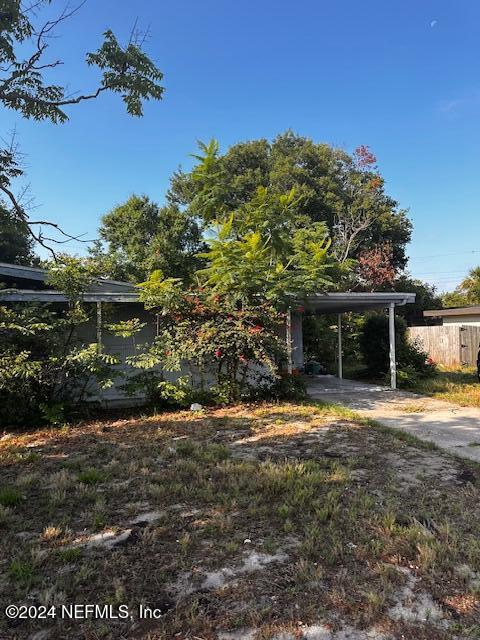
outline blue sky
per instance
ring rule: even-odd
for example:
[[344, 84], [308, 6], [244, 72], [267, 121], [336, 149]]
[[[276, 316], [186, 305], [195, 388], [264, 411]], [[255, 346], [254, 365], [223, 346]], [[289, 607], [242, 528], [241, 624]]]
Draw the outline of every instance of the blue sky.
[[[0, 111], [1, 131], [5, 134], [16, 124], [27, 167], [29, 181], [39, 207], [35, 215], [59, 222], [70, 231], [94, 237], [100, 216], [134, 192], [144, 193], [162, 202], [171, 173], [180, 165], [188, 169], [197, 139], [218, 138], [223, 149], [240, 140], [273, 136], [289, 128], [301, 134], [351, 150], [361, 144], [368, 144], [376, 154], [390, 194], [409, 210], [414, 226], [410, 266], [412, 274], [446, 289], [452, 289], [470, 267], [480, 264], [480, 162], [480, 3], [476, 0], [362, 0], [275, 0], [202, 0], [155, 1], [151, 0], [88, 0], [78, 15], [62, 27], [59, 38], [51, 43], [52, 55], [66, 59], [54, 78], [68, 80], [72, 90], [94, 87], [96, 74], [81, 64], [86, 51], [97, 48], [103, 31], [110, 26], [120, 38], [127, 38], [135, 18], [152, 33], [146, 49], [164, 73], [165, 96], [162, 102], [147, 105], [143, 119], [128, 118], [118, 97], [108, 96], [70, 110], [71, 122], [56, 126], [22, 121], [12, 112]], [[71, 245], [71, 251], [82, 251], [81, 245]]]

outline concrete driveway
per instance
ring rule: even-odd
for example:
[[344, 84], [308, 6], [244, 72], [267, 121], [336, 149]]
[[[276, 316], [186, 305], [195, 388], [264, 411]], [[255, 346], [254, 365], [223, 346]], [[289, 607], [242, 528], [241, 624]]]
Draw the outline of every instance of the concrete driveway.
[[414, 435], [420, 439], [431, 442], [454, 454], [480, 462], [480, 409], [460, 406], [424, 396], [402, 391], [393, 391], [385, 387], [349, 380], [340, 380], [333, 376], [317, 376], [308, 378], [307, 383], [308, 394], [313, 399], [336, 403], [350, 408], [365, 417], [371, 418], [388, 427], [399, 429]]

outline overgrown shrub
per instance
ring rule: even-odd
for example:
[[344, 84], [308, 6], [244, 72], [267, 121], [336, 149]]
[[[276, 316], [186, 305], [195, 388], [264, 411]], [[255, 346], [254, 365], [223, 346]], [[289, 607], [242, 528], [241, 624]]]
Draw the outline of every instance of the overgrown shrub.
[[[389, 355], [390, 347], [388, 318], [382, 314], [374, 313], [366, 319], [360, 338], [360, 345], [364, 361], [370, 375], [377, 378], [387, 375], [389, 371]], [[401, 386], [411, 386], [416, 380], [434, 375], [436, 366], [428, 359], [428, 354], [421, 349], [418, 344], [407, 341], [407, 324], [402, 318], [396, 317], [395, 322], [396, 334], [395, 338], [398, 375], [398, 381]]]
[[116, 373], [111, 367], [118, 362], [115, 356], [101, 352], [96, 343], [87, 343], [78, 337], [77, 330], [88, 321], [88, 314], [82, 309], [54, 311], [30, 305], [15, 307], [0, 307], [0, 425], [21, 425], [33, 420], [56, 425], [63, 422], [70, 409], [80, 405], [100, 388], [106, 388], [112, 385]]
[[130, 377], [121, 387], [128, 395], [143, 395], [146, 399], [147, 403], [156, 409], [182, 409], [187, 408], [193, 403], [198, 403], [204, 405], [226, 404], [227, 400], [222, 394], [222, 390], [214, 386], [203, 390], [193, 384], [189, 376], [181, 376], [175, 381], [167, 381], [161, 372], [149, 371], [143, 371]]
[[[338, 331], [337, 325], [338, 321], [336, 314], [316, 315], [310, 315], [306, 314], [303, 318], [303, 341], [305, 361], [313, 360], [321, 363], [330, 373], [336, 373], [337, 369]], [[344, 363], [358, 363], [361, 356], [359, 345], [359, 336], [362, 330], [363, 318], [357, 314], [345, 313], [342, 316], [342, 346]]]
[[250, 399], [254, 400], [295, 401], [304, 400], [307, 396], [307, 390], [305, 382], [300, 376], [284, 374], [278, 378], [267, 380], [260, 386], [253, 387], [250, 391]]
[[[243, 304], [202, 288], [193, 288], [185, 292], [175, 279], [166, 279], [159, 273], [153, 275], [148, 282], [143, 284], [142, 296], [147, 307], [159, 314], [159, 334], [152, 344], [140, 349], [138, 354], [128, 360], [132, 367], [149, 372], [158, 367], [171, 372], [187, 372], [192, 390], [191, 394], [206, 394], [214, 401], [225, 403], [238, 401], [248, 396], [250, 388], [257, 385], [264, 376], [276, 377], [279, 362], [286, 359], [285, 341], [279, 337], [279, 330], [284, 316], [269, 303]], [[155, 381], [152, 391], [154, 395], [170, 392], [176, 394], [180, 387], [172, 388], [162, 381]]]
[[25, 304], [14, 306], [0, 306], [0, 425], [8, 426], [28, 424], [33, 421], [54, 424], [64, 422], [70, 408], [80, 405], [100, 388], [106, 388], [112, 385], [116, 373], [111, 366], [117, 363], [117, 357], [102, 352], [96, 343], [88, 343], [80, 338], [77, 330], [89, 322], [89, 314], [82, 302], [83, 293], [91, 280], [90, 270], [72, 258], [66, 258], [64, 266], [56, 265], [50, 276], [52, 285], [65, 292], [69, 302], [61, 308], [43, 305]]
[[[230, 381], [225, 379], [207, 388], [202, 389], [198, 385], [194, 385], [188, 376], [182, 376], [174, 382], [166, 381], [162, 374], [148, 371], [137, 374], [128, 379], [122, 388], [128, 395], [135, 395], [139, 393], [145, 396], [149, 405], [157, 409], [185, 409], [196, 403], [206, 406], [223, 405], [230, 404], [232, 400]], [[277, 377], [265, 375], [259, 378], [256, 384], [246, 385], [242, 388], [242, 395], [238, 400], [248, 401], [269, 400], [279, 401], [284, 400], [303, 400], [307, 396], [305, 383], [301, 377], [294, 375], [284, 375]]]
[[397, 369], [397, 383], [400, 388], [408, 388], [415, 387], [419, 380], [428, 376], [426, 376], [415, 369], [415, 366], [407, 365]]

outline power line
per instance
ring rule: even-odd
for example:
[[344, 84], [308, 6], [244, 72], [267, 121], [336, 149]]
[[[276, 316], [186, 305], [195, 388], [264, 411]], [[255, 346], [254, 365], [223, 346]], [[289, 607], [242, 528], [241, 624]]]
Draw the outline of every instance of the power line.
[[456, 252], [441, 254], [430, 255], [424, 256], [410, 256], [409, 259], [427, 259], [440, 257], [444, 257], [460, 255], [480, 254], [480, 250], [472, 250], [470, 251]]
[[434, 276], [430, 277], [433, 279], [435, 279], [438, 281], [446, 281], [444, 282], [453, 281], [458, 281], [462, 278], [455, 277], [449, 278], [446, 277], [434, 278]]
[[466, 269], [461, 269], [463, 270], [456, 270], [440, 271], [420, 272], [416, 272], [418, 276], [419, 275], [427, 275], [446, 274], [454, 274], [458, 273], [463, 274], [461, 273], [466, 273]]

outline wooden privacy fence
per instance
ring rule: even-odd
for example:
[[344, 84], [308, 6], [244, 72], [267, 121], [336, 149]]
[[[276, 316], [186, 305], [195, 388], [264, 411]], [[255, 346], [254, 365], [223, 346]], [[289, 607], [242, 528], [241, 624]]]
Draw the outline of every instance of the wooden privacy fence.
[[458, 366], [463, 365], [476, 366], [480, 342], [480, 326], [466, 325], [444, 325], [437, 326], [409, 327], [408, 332], [410, 341], [418, 343], [436, 363], [448, 366]]

